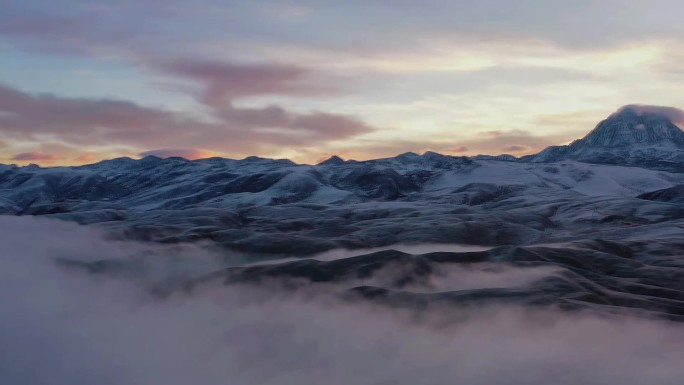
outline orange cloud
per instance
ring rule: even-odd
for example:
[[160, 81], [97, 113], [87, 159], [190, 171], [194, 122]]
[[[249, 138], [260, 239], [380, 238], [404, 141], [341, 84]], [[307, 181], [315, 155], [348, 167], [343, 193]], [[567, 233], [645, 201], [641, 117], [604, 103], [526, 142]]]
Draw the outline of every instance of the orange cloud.
[[98, 160], [98, 156], [92, 153], [86, 153], [88, 154], [83, 154], [75, 158], [74, 160], [79, 163], [90, 163], [94, 162]]
[[458, 147], [445, 150], [450, 153], [456, 153], [461, 154], [465, 153], [469, 151], [468, 147], [464, 146], [460, 146]]

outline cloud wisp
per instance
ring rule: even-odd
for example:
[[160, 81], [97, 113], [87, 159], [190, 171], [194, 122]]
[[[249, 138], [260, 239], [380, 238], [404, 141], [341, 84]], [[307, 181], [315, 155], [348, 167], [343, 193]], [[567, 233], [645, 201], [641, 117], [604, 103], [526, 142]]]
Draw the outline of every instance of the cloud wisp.
[[650, 114], [663, 116], [667, 118], [677, 125], [684, 126], [684, 111], [680, 109], [674, 107], [664, 106], [644, 105], [636, 104], [629, 104], [631, 105], [626, 105], [620, 108], [616, 113], [619, 113], [627, 109], [631, 109], [636, 113], [640, 115], [646, 114]]
[[127, 101], [107, 99], [68, 98], [47, 94], [32, 95], [0, 84], [0, 133], [3, 137], [42, 144], [47, 136], [52, 140], [79, 146], [88, 153], [89, 146], [123, 145], [132, 148], [153, 148], [157, 147], [182, 148], [189, 146], [216, 153], [229, 153], [246, 156], [286, 146], [306, 147], [337, 139], [349, 138], [376, 129], [357, 118], [348, 115], [320, 112], [302, 113], [292, 112], [278, 106], [254, 108], [239, 108], [229, 105], [214, 109], [210, 121], [179, 112], [143, 106]]
[[10, 160], [21, 161], [34, 161], [47, 163], [51, 163], [61, 159], [58, 155], [36, 152], [25, 152], [27, 153], [22, 153], [14, 155]]

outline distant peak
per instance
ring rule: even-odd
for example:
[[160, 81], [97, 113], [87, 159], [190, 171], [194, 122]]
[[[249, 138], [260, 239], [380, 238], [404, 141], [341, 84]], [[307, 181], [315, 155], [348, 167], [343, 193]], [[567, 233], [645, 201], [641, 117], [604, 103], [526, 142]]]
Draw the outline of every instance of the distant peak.
[[445, 156], [441, 154], [433, 151], [425, 151], [423, 154], [424, 158], [426, 156]]
[[136, 162], [136, 160], [126, 156], [122, 157], [119, 157], [111, 159], [105, 160], [100, 161], [94, 164], [102, 165], [113, 164], [131, 164]]
[[242, 159], [244, 161], [248, 161], [252, 162], [265, 160], [266, 159], [258, 156], [248, 156]]
[[339, 165], [345, 163], [344, 159], [336, 155], [335, 154], [327, 159], [318, 163], [318, 165]]
[[422, 154], [422, 156], [423, 158], [429, 160], [437, 160], [441, 159], [448, 158], [448, 156], [432, 151], [427, 151]]
[[145, 162], [159, 162], [163, 160], [163, 159], [155, 155], [147, 155], [140, 159], [139, 159], [140, 161]]
[[421, 156], [419, 155], [414, 152], [407, 152], [397, 155], [397, 158], [416, 158]]
[[678, 147], [684, 147], [684, 132], [673, 123], [677, 120], [684, 121], [684, 112], [675, 108], [632, 104], [624, 106], [601, 122], [587, 135], [581, 140], [573, 142], [571, 146], [575, 148], [587, 146], [591, 147], [612, 148], [630, 146], [659, 146], [670, 143]]
[[288, 159], [279, 159], [265, 158], [257, 156], [249, 156], [244, 158], [239, 162], [254, 163], [261, 163], [268, 164], [268, 163], [281, 165], [282, 166], [289, 166], [296, 165], [296, 163]]

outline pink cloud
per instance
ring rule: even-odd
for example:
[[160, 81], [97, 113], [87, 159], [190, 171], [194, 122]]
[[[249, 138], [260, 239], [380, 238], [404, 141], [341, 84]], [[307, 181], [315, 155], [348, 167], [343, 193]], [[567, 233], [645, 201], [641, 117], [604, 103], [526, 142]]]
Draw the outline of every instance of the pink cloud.
[[173, 118], [172, 113], [161, 110], [142, 107], [134, 103], [120, 100], [102, 99], [67, 98], [47, 94], [31, 95], [0, 84], [0, 120], [0, 130], [20, 136], [30, 137], [36, 134], [51, 134], [69, 137], [73, 140], [83, 139], [88, 140], [90, 136], [115, 131], [132, 131], [150, 128], [162, 121]]
[[204, 104], [214, 107], [226, 106], [234, 99], [258, 95], [316, 95], [331, 91], [325, 87], [309, 84], [302, 82], [312, 74], [311, 70], [291, 65], [269, 64], [240, 64], [219, 62], [191, 60], [184, 60], [160, 65], [159, 68], [172, 74], [200, 82], [204, 88], [197, 99]]
[[26, 152], [24, 153], [16, 154], [10, 159], [16, 161], [33, 161], [47, 163], [53, 162], [61, 159], [61, 157], [57, 155], [53, 154], [44, 153], [36, 152]]
[[86, 154], [83, 154], [79, 156], [74, 159], [76, 162], [83, 163], [90, 163], [96, 161], [98, 158], [98, 156], [94, 154], [90, 153]]
[[45, 135], [50, 135], [52, 139], [72, 146], [77, 145], [81, 151], [89, 152], [88, 145], [122, 145], [132, 147], [175, 149], [202, 148], [211, 151], [236, 155], [264, 154], [286, 146], [296, 149], [354, 136], [375, 129], [354, 116], [324, 112], [300, 113], [292, 112], [278, 106], [270, 106], [259, 108], [237, 108], [230, 106], [212, 109], [214, 122], [208, 122], [173, 111], [146, 107], [127, 101], [107, 99], [66, 98], [48, 94], [33, 95], [0, 84], [0, 133], [7, 139], [31, 140], [40, 143]]
[[366, 132], [372, 131], [374, 129], [359, 119], [350, 116], [320, 112], [302, 115], [291, 115], [287, 126], [294, 129], [307, 131], [314, 135], [322, 137], [347, 137]]

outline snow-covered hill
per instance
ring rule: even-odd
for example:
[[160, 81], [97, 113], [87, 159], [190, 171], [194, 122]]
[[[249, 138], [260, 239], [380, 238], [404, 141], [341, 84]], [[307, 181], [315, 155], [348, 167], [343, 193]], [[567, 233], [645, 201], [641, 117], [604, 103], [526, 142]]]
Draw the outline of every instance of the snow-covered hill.
[[150, 156], [139, 160], [120, 158], [83, 166], [46, 168], [0, 165], [0, 213], [12, 215], [40, 215], [88, 224], [99, 224], [121, 237], [164, 242], [191, 242], [205, 239], [230, 249], [269, 254], [304, 255], [340, 247], [361, 248], [384, 246], [396, 243], [464, 243], [488, 245], [521, 244], [582, 238], [589, 230], [615, 237], [637, 226], [647, 226], [679, 219], [683, 210], [678, 199], [663, 199], [679, 191], [674, 187], [684, 184], [684, 173], [673, 172], [684, 157], [684, 133], [664, 115], [640, 112], [627, 106], [602, 122], [585, 137], [567, 146], [550, 148], [537, 155], [519, 160], [507, 157], [457, 157], [428, 152], [424, 154], [406, 153], [390, 158], [362, 161], [347, 161], [335, 156], [317, 165], [299, 165], [290, 161], [250, 157], [240, 160], [213, 158], [191, 161], [180, 158], [162, 159]]
[[86, 166], [49, 168], [4, 166], [0, 172], [0, 212], [12, 215], [41, 215], [89, 224], [99, 224], [124, 237], [165, 242], [211, 240], [228, 248], [252, 252], [284, 254], [307, 254], [340, 247], [374, 247], [398, 243], [452, 242], [491, 245], [530, 243], [572, 235], [568, 228], [587, 221], [599, 223], [606, 218], [611, 218], [604, 227], [616, 220], [650, 223], [673, 219], [681, 213], [679, 207], [670, 202], [638, 199], [642, 194], [684, 184], [684, 174], [630, 167], [581, 163], [569, 160], [547, 164], [473, 159], [428, 153], [421, 155], [409, 153], [390, 158], [359, 162], [325, 162], [319, 165], [298, 165], [286, 160], [252, 158], [233, 160], [216, 158], [193, 161], [177, 158], [116, 159]]

